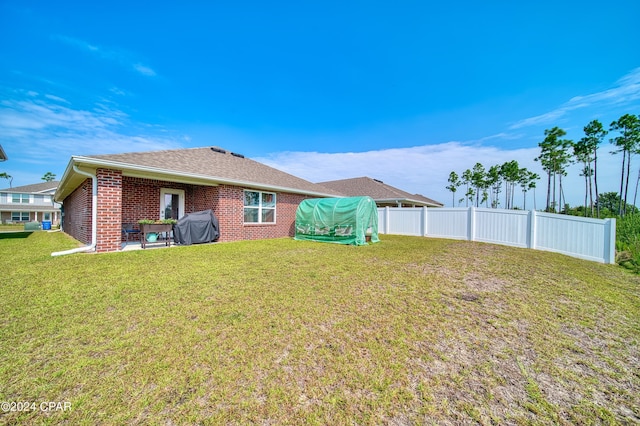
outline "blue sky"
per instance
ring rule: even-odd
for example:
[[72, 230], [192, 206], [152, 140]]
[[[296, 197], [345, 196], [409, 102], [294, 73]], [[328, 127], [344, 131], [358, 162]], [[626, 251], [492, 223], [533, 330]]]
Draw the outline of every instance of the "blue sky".
[[[626, 113], [640, 114], [640, 24], [640, 1], [535, 1], [383, 2], [204, 2], [58, 2], [0, 0], [0, 143], [10, 158], [0, 168], [13, 177], [13, 187], [38, 182], [47, 170], [61, 176], [71, 156], [218, 145], [312, 181], [369, 176], [414, 193], [451, 203], [446, 181], [450, 171], [461, 172], [480, 161], [487, 167], [514, 159], [542, 175], [535, 158], [546, 128], [561, 126], [573, 140], [582, 137], [582, 127], [596, 117], [606, 125]], [[614, 192], [619, 181], [620, 156], [609, 156], [610, 144], [603, 144], [599, 189]], [[576, 165], [569, 170], [567, 199], [573, 206], [583, 203], [583, 182]], [[538, 181], [537, 208], [541, 206], [546, 180]]]

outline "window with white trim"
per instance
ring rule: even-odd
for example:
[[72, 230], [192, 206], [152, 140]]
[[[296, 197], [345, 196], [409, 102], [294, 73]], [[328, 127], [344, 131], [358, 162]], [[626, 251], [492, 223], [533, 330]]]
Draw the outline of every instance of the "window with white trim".
[[254, 191], [244, 190], [244, 223], [275, 223], [276, 217], [276, 194], [270, 192]]
[[30, 213], [28, 212], [11, 212], [11, 220], [14, 221], [29, 221], [30, 219]]
[[12, 195], [11, 202], [14, 203], [26, 203], [26, 204], [30, 203], [30, 194], [26, 194], [14, 193]]

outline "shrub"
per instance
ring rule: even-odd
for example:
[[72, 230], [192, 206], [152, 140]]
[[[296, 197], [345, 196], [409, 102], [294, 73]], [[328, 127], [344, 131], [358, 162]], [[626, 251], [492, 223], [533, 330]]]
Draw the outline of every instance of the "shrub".
[[640, 274], [640, 214], [631, 214], [617, 220], [616, 232], [617, 238], [616, 237], [617, 262], [621, 265], [626, 267]]

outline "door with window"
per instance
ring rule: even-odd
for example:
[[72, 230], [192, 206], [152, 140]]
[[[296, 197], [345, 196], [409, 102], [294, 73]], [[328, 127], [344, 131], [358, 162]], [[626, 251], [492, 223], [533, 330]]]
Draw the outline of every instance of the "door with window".
[[173, 219], [177, 220], [184, 216], [184, 190], [166, 188], [162, 188], [160, 196], [160, 219]]

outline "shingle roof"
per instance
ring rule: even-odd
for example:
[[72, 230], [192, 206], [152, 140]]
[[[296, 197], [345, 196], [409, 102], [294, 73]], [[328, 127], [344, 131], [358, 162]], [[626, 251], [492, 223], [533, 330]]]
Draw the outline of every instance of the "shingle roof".
[[59, 185], [59, 181], [52, 181], [48, 182], [45, 182], [34, 184], [27, 185], [4, 189], [0, 190], [0, 191], [4, 192], [25, 193], [37, 193], [51, 191], [56, 189]]
[[444, 203], [434, 200], [421, 194], [413, 194], [413, 197], [418, 200], [422, 200], [435, 206], [444, 207]]
[[384, 201], [397, 200], [403, 202], [439, 207], [443, 206], [443, 204], [419, 194], [412, 194], [387, 184], [379, 180], [373, 179], [369, 177], [359, 177], [348, 179], [320, 182], [318, 184], [342, 193], [348, 196], [369, 196], [376, 201]]
[[[344, 196], [338, 192], [302, 179], [240, 155], [229, 152], [216, 147], [197, 148], [89, 156], [83, 157], [72, 157], [71, 163], [93, 167], [103, 167], [123, 170], [123, 174], [142, 171], [151, 178], [156, 175], [160, 178], [179, 181], [181, 176], [193, 178], [200, 181], [221, 184], [241, 185], [249, 187], [262, 188], [271, 188], [275, 190], [325, 196]], [[68, 193], [68, 188], [63, 188], [57, 196]], [[71, 171], [69, 166], [62, 184], [66, 186], [66, 175]]]

